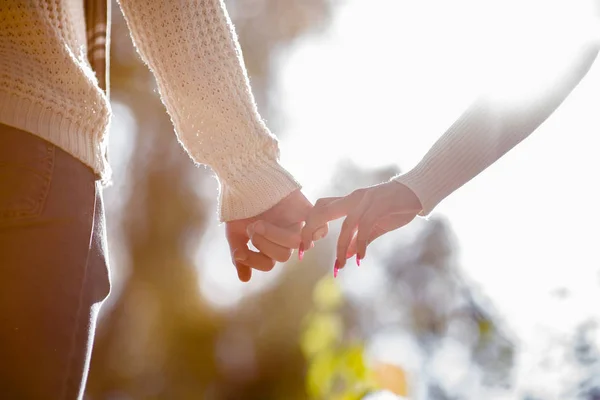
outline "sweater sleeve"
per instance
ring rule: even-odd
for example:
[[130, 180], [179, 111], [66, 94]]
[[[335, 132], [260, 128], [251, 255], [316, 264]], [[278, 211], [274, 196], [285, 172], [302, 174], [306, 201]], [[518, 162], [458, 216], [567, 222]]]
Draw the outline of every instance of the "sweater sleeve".
[[509, 104], [496, 101], [484, 96], [475, 101], [431, 148], [417, 165], [405, 174], [392, 179], [407, 186], [417, 195], [423, 208], [420, 216], [427, 216], [445, 198], [483, 171], [536, 130], [558, 107], [588, 72], [598, 53], [598, 43], [594, 42], [584, 48], [555, 81], [552, 85], [526, 101]]
[[138, 52], [155, 76], [160, 94], [174, 125], [178, 138], [192, 158], [198, 163], [210, 166], [217, 174], [220, 184], [220, 221], [227, 221], [255, 216], [269, 209], [300, 186], [280, 164], [278, 143], [261, 118], [256, 107], [235, 32], [222, 0], [175, 1], [171, 0], [120, 0], [120, 4]]

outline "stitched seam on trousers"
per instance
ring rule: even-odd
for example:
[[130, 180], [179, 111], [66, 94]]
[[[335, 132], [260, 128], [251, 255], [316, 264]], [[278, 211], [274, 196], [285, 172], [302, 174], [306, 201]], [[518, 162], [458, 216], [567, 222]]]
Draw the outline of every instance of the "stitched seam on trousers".
[[[85, 284], [88, 277], [88, 267], [94, 235], [95, 221], [96, 216], [95, 213], [97, 197], [95, 193], [94, 195], [94, 199], [91, 229], [90, 230], [90, 237], [88, 243], [88, 251], [86, 257], [80, 290], [78, 297], [78, 306], [75, 319], [75, 328], [72, 334], [71, 344], [67, 360], [67, 364], [65, 376], [62, 386], [62, 392], [60, 399], [66, 400], [68, 385], [73, 371], [71, 371], [75, 355], [77, 340], [77, 336], [79, 332], [79, 322], [82, 316], [83, 303], [83, 299], [85, 292]], [[84, 389], [80, 387], [79, 390]]]

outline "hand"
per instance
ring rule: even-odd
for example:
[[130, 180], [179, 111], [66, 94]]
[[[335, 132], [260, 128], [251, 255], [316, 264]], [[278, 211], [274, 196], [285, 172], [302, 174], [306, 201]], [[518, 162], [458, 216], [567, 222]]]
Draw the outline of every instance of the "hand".
[[[270, 209], [255, 217], [227, 222], [226, 227], [226, 235], [230, 248], [232, 261], [236, 267], [239, 280], [247, 283], [251, 278], [253, 269], [264, 271], [269, 271], [274, 268], [276, 262], [286, 262], [290, 257], [293, 249], [298, 249], [300, 244], [300, 235], [303, 224], [313, 206], [298, 189], [282, 200]], [[316, 238], [325, 236], [327, 232], [327, 222], [316, 230]], [[250, 250], [248, 246], [249, 240], [258, 249], [258, 253]]]
[[406, 186], [395, 181], [391, 181], [382, 184], [357, 190], [344, 197], [323, 198], [317, 201], [308, 218], [302, 232], [302, 244], [307, 248], [311, 248], [311, 240], [317, 227], [339, 218], [345, 217], [337, 243], [336, 260], [334, 267], [334, 276], [337, 276], [338, 270], [344, 267], [347, 259], [355, 255], [357, 263], [360, 266], [360, 260], [365, 258], [367, 246], [374, 240], [386, 233], [401, 227], [412, 221], [422, 209], [421, 203], [415, 194]]

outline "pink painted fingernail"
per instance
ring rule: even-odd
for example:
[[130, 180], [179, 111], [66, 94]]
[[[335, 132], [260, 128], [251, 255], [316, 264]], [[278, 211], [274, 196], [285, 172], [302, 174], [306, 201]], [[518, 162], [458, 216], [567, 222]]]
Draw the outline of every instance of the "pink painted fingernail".
[[303, 243], [301, 243], [298, 250], [298, 257], [300, 261], [302, 261], [304, 254], [304, 247]]
[[359, 255], [357, 253], [356, 258], [356, 262], [357, 266], [361, 267], [360, 266], [361, 259]]
[[334, 266], [333, 273], [334, 278], [337, 278], [339, 271], [339, 266], [340, 264], [338, 260], [336, 259]]

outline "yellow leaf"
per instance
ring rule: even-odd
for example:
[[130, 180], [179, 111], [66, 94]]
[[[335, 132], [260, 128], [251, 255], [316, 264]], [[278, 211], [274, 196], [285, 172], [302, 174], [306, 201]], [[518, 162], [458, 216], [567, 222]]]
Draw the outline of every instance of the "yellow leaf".
[[323, 351], [315, 356], [310, 362], [308, 368], [306, 382], [307, 386], [307, 390], [311, 398], [316, 398], [318, 399], [327, 398], [331, 389], [336, 371], [336, 362], [334, 354], [332, 351]]
[[401, 368], [394, 365], [383, 363], [379, 363], [374, 366], [373, 370], [373, 378], [378, 387], [389, 391], [400, 396], [408, 396], [408, 384], [405, 371]]
[[343, 330], [343, 324], [340, 316], [329, 313], [319, 313], [311, 315], [307, 320], [307, 325], [302, 335], [301, 342], [301, 347], [306, 357], [309, 358], [323, 350], [335, 344], [341, 335]]
[[337, 308], [343, 303], [343, 295], [338, 284], [334, 281], [333, 277], [328, 275], [320, 280], [315, 287], [313, 291], [313, 300], [317, 308], [324, 310], [332, 310]]
[[361, 398], [361, 394], [349, 391], [340, 394], [334, 395], [334, 397], [328, 400], [360, 400]]
[[486, 336], [493, 332], [493, 325], [490, 320], [484, 319], [482, 319], [478, 321], [478, 325], [480, 333], [482, 336]]
[[364, 358], [364, 350], [362, 345], [356, 344], [342, 349], [340, 353], [339, 360], [340, 366], [347, 378], [353, 381], [361, 381], [367, 378], [367, 367]]

